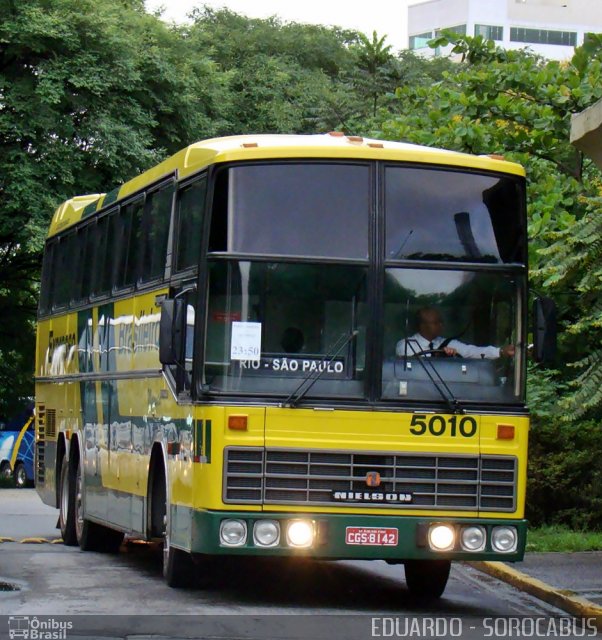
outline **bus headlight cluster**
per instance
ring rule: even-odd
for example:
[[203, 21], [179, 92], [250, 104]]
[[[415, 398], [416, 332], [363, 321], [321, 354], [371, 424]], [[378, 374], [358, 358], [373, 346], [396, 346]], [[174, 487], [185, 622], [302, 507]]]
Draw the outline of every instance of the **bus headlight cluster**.
[[[458, 550], [473, 553], [485, 551], [487, 546], [487, 528], [478, 524], [460, 526], [449, 523], [434, 523], [429, 526], [427, 539], [430, 549], [437, 552], [444, 552]], [[516, 551], [518, 546], [518, 533], [516, 527], [510, 526], [496, 526], [491, 529], [490, 538], [491, 549], [498, 553], [512, 553]]]
[[428, 540], [430, 548], [435, 551], [447, 551], [453, 549], [455, 543], [456, 537], [455, 531], [453, 525], [441, 524], [435, 524], [430, 527], [428, 533]]
[[486, 532], [484, 527], [475, 525], [473, 526], [467, 526], [462, 528], [460, 539], [460, 543], [463, 550], [471, 552], [478, 552], [484, 550], [486, 543]]
[[280, 537], [280, 526], [277, 521], [267, 520], [261, 520], [254, 523], [253, 532], [253, 536], [255, 545], [265, 547], [275, 546], [279, 543]]
[[[285, 531], [286, 545], [295, 548], [309, 548], [313, 546], [316, 535], [316, 526], [313, 520], [296, 519], [282, 522], [266, 519], [254, 521], [252, 528], [252, 544], [257, 547], [275, 547], [281, 544], [281, 529]], [[221, 546], [240, 547], [245, 546], [251, 535], [249, 531], [251, 525], [240, 519], [225, 519], [221, 521], [219, 534]]]
[[247, 525], [243, 520], [233, 519], [222, 520], [220, 527], [220, 540], [222, 545], [232, 547], [237, 547], [242, 546], [246, 543], [247, 537]]
[[509, 526], [497, 526], [492, 529], [491, 539], [491, 543], [493, 550], [502, 553], [511, 553], [516, 551], [518, 543], [518, 537], [516, 528]]
[[315, 531], [314, 530], [314, 524], [312, 521], [304, 520], [293, 520], [288, 523], [287, 530], [287, 542], [291, 547], [302, 548], [307, 548], [313, 545]]

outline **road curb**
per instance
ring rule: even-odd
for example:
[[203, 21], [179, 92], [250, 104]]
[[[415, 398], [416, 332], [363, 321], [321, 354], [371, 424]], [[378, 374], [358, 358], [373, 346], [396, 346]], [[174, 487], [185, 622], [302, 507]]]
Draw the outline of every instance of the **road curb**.
[[602, 632], [602, 608], [586, 599], [576, 595], [571, 591], [557, 589], [539, 580], [508, 566], [502, 562], [476, 561], [466, 563], [476, 569], [510, 584], [515, 587], [567, 612], [576, 617], [583, 618], [592, 618], [596, 620], [597, 629]]
[[62, 538], [50, 539], [39, 537], [31, 537], [20, 539], [16, 539], [9, 537], [0, 537], [0, 543], [9, 543], [32, 544], [46, 544], [44, 543], [53, 544], [61, 543], [63, 542]]

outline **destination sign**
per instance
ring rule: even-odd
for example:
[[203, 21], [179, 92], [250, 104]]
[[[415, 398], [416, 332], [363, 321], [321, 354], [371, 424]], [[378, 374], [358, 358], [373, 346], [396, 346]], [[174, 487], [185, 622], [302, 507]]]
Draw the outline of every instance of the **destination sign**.
[[319, 356], [292, 357], [278, 356], [263, 356], [256, 360], [240, 360], [239, 364], [241, 372], [259, 374], [266, 373], [284, 376], [304, 376], [312, 374], [320, 374], [320, 378], [345, 379], [345, 358], [336, 358], [330, 361], [323, 359]]

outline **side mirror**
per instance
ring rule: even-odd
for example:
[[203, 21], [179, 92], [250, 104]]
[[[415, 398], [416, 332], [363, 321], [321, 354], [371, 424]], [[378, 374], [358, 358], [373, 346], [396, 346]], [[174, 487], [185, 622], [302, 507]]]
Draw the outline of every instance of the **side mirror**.
[[186, 304], [184, 298], [178, 298], [174, 299], [166, 299], [162, 302], [161, 311], [159, 349], [159, 358], [162, 365], [175, 365], [183, 362], [186, 330]]
[[552, 299], [545, 297], [535, 298], [533, 306], [533, 328], [534, 358], [536, 362], [547, 363], [552, 362], [556, 356], [557, 334], [556, 305]]

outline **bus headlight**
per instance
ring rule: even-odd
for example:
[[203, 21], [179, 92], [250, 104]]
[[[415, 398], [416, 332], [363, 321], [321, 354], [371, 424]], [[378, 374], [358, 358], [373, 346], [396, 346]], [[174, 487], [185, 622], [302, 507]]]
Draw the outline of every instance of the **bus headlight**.
[[241, 520], [230, 519], [221, 521], [220, 530], [220, 540], [222, 545], [233, 547], [237, 546], [241, 546], [246, 543], [247, 535], [247, 526], [245, 522]]
[[450, 550], [454, 547], [455, 539], [455, 532], [453, 526], [445, 524], [438, 524], [430, 526], [428, 534], [428, 541], [431, 549], [437, 551], [446, 551]]
[[518, 537], [516, 528], [508, 526], [498, 526], [493, 528], [491, 538], [492, 547], [496, 551], [502, 553], [511, 553], [516, 551], [518, 543]]
[[278, 544], [280, 537], [280, 527], [278, 521], [264, 520], [254, 522], [253, 533], [254, 542], [256, 545], [265, 547], [274, 546]]
[[461, 546], [464, 551], [475, 552], [481, 551], [485, 548], [486, 538], [486, 533], [484, 528], [480, 526], [467, 526], [462, 529], [461, 536]]
[[287, 542], [291, 547], [306, 548], [313, 546], [314, 534], [314, 526], [312, 521], [300, 520], [293, 520], [288, 523], [286, 534], [287, 538]]

